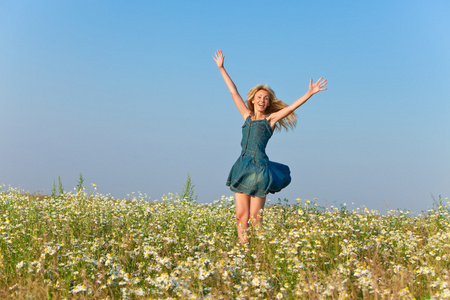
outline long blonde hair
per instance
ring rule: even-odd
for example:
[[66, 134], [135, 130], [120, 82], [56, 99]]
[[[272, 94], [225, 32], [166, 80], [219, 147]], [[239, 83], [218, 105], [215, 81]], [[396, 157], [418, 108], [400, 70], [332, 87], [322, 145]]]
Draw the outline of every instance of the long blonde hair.
[[[287, 104], [280, 100], [276, 98], [275, 92], [267, 85], [260, 84], [249, 90], [248, 95], [246, 102], [249, 109], [254, 113], [254, 105], [252, 102], [254, 98], [256, 93], [261, 90], [267, 91], [269, 94], [270, 101], [268, 106], [265, 112], [269, 114], [276, 112], [288, 106]], [[284, 118], [278, 121], [275, 125], [275, 130], [281, 130], [282, 126], [286, 130], [295, 128], [297, 121], [297, 117], [294, 111]]]

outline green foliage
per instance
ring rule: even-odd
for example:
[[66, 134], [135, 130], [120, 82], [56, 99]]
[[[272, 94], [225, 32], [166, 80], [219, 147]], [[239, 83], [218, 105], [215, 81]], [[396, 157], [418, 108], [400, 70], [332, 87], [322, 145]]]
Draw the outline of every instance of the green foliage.
[[193, 183], [189, 173], [187, 175], [186, 181], [179, 194], [179, 198], [182, 200], [189, 201], [195, 201], [197, 200], [197, 196], [194, 197], [194, 189], [195, 185]]
[[57, 196], [57, 192], [56, 188], [57, 189], [55, 180], [53, 180], [53, 185], [52, 189], [51, 194], [52, 197], [56, 197]]
[[[54, 197], [27, 194], [15, 189], [5, 191], [0, 188], [0, 288], [0, 299], [190, 299], [250, 299], [429, 299], [445, 299], [450, 297], [448, 285], [450, 264], [450, 217], [447, 204], [430, 210], [425, 215], [411, 216], [408, 211], [396, 210], [383, 215], [367, 209], [320, 208], [309, 200], [296, 204], [271, 205], [264, 208], [264, 227], [249, 228], [250, 243], [243, 247], [237, 241], [234, 199], [225, 197], [212, 203], [198, 203], [170, 195], [151, 202], [141, 194], [126, 200], [71, 191]], [[194, 191], [191, 181], [187, 186], [189, 191]]]
[[58, 176], [58, 187], [57, 189], [56, 183], [57, 182], [53, 181], [53, 185], [51, 194], [53, 197], [55, 196], [64, 194], [64, 189], [61, 178], [62, 177]]
[[84, 179], [81, 173], [79, 174], [79, 178], [76, 188], [78, 192], [79, 192], [83, 190], [83, 187]]
[[[54, 179], [53, 184], [51, 192], [51, 196], [54, 197], [59, 196], [57, 195], [62, 195], [65, 193], [61, 178], [62, 177], [58, 176], [58, 188]], [[83, 190], [83, 187], [84, 179], [81, 173], [79, 175], [79, 179], [77, 183], [76, 190], [79, 192]]]
[[58, 187], [59, 195], [65, 194], [64, 193], [64, 188], [62, 184], [61, 178], [62, 177], [58, 176]]

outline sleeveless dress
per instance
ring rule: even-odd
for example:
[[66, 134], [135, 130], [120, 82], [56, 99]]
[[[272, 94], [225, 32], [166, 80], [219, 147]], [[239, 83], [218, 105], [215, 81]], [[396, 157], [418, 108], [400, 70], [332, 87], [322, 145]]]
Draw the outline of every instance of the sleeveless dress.
[[266, 194], [278, 192], [289, 184], [291, 180], [289, 167], [279, 163], [269, 161], [268, 157], [265, 152], [266, 146], [273, 133], [273, 131], [267, 119], [257, 120], [252, 121], [249, 115], [242, 127], [242, 137], [241, 144], [242, 150], [240, 156], [234, 164], [229, 174], [226, 185], [229, 186], [232, 191], [260, 197], [266, 196]]

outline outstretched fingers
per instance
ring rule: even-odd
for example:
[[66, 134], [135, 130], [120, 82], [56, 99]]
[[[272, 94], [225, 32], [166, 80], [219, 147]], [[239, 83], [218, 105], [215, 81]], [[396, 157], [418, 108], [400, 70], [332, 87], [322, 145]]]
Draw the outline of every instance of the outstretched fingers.
[[313, 84], [313, 79], [311, 78], [310, 77], [309, 90], [312, 94], [318, 93], [317, 92], [326, 90], [327, 89], [323, 87], [327, 84], [327, 80], [322, 77], [321, 77], [314, 83]]
[[213, 57], [216, 61], [217, 60], [224, 57], [222, 52], [221, 50], [217, 50], [214, 55]]
[[[322, 92], [322, 90], [326, 90], [326, 88], [322, 88], [326, 85], [327, 85], [327, 80], [325, 79], [323, 80], [320, 82], [319, 81], [319, 86], [321, 90]], [[321, 79], [323, 78], [322, 76]]]
[[224, 58], [222, 51], [223, 50], [217, 50], [214, 55], [213, 58], [218, 66], [219, 67], [223, 66]]
[[[315, 84], [315, 85], [319, 87], [319, 91], [327, 90], [325, 89], [327, 88], [322, 88], [327, 84], [327, 80], [322, 77], [320, 77]], [[311, 80], [312, 82], [312, 79]]]

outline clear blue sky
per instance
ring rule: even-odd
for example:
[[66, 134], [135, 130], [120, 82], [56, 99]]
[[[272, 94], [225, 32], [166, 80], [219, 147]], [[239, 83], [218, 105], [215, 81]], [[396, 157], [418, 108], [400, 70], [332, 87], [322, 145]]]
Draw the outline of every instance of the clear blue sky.
[[294, 180], [284, 191], [267, 197], [273, 202], [280, 198], [316, 199], [319, 204], [327, 206], [346, 202], [379, 210], [402, 208], [419, 212], [432, 206], [432, 197], [448, 197], [450, 193], [450, 41], [448, 37], [450, 1], [113, 1], [0, 1], [0, 183], [33, 192], [50, 193], [54, 181], [60, 176], [66, 189], [73, 189], [81, 172], [87, 184], [96, 183], [101, 193], [123, 198], [135, 191], [145, 193], [152, 199], [160, 199], [163, 194], [179, 192], [189, 172], [199, 201], [208, 202], [232, 194], [225, 185], [228, 172], [240, 152], [242, 118], [236, 108], [212, 58], [215, 49], [224, 50], [226, 67], [242, 95], [255, 85], [261, 83], [270, 85], [284, 102], [290, 103], [306, 92], [309, 79], [323, 76], [328, 79], [328, 90], [316, 95], [298, 110], [299, 124], [293, 132], [276, 134], [269, 143], [267, 152], [271, 160], [289, 165]]

